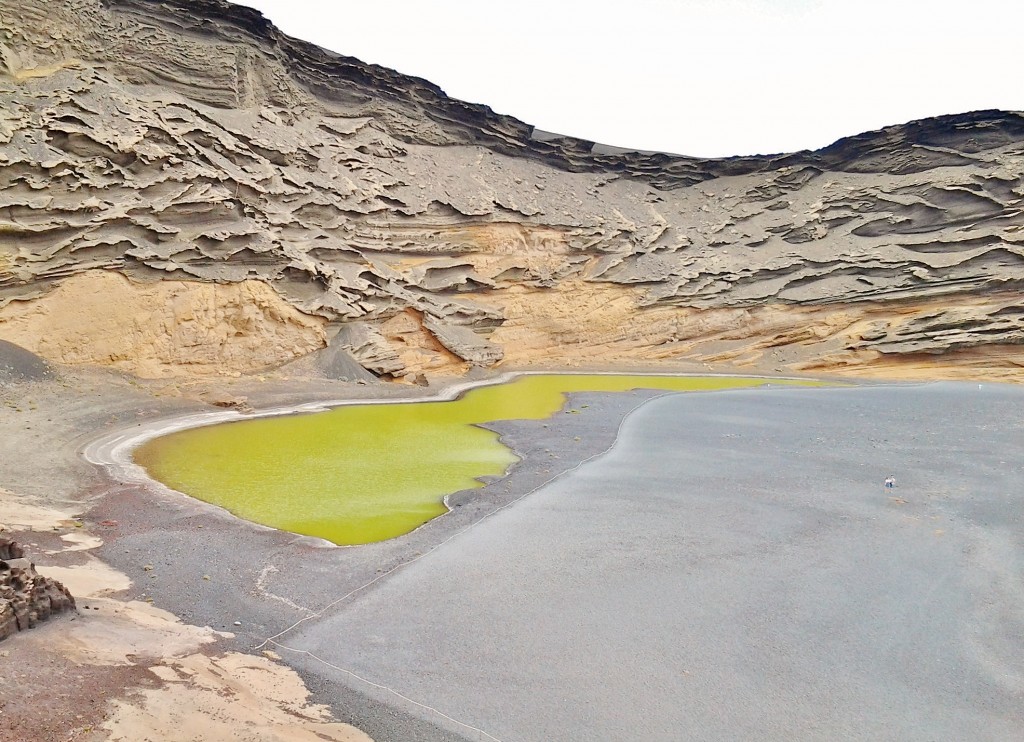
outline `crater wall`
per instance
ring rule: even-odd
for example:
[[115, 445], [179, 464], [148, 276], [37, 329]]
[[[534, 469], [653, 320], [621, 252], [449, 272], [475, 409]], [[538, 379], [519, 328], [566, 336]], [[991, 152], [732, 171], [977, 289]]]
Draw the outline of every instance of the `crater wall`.
[[[215, 1], [87, 0], [0, 0], [0, 336], [59, 362], [107, 363], [147, 376], [241, 373], [272, 367], [330, 344], [378, 375], [463, 374], [470, 366], [622, 363], [679, 360], [800, 370], [1020, 379], [1024, 365], [1024, 215], [1024, 117], [1013, 112], [984, 111], [925, 120], [851, 137], [819, 151], [711, 160], [624, 150], [547, 133], [482, 106], [452, 100], [432, 84], [285, 37], [255, 11]], [[96, 300], [64, 300], [79, 290]]]

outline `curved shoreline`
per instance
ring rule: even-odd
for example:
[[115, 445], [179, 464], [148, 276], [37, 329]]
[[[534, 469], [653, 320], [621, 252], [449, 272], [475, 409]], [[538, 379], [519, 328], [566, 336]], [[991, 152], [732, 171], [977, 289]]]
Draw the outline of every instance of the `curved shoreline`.
[[[124, 451], [144, 430], [152, 436], [174, 424], [181, 427], [252, 418], [233, 410], [201, 411], [197, 395], [186, 397], [187, 406], [164, 394], [148, 398], [134, 386], [112, 387], [104, 376], [96, 386], [85, 385], [74, 393], [75, 407], [59, 401], [68, 391], [56, 385], [50, 398], [40, 398], [40, 410], [7, 415], [12, 422], [26, 416], [32, 427], [53, 417], [53, 425], [67, 425], [66, 444], [52, 454], [54, 463], [67, 460], [70, 471], [47, 465], [42, 472], [26, 464], [32, 433], [24, 436], [25, 465], [16, 457], [7, 467], [27, 493], [42, 480], [47, 490], [60, 493], [60, 482], [72, 475], [90, 486], [88, 510], [82, 511], [85, 528], [103, 536], [95, 555], [134, 580], [129, 598], [151, 600], [189, 623], [236, 634], [222, 646], [258, 655], [254, 648], [309, 614], [321, 613], [324, 621], [384, 589], [391, 579], [372, 582], [382, 573], [407, 574], [395, 569], [434, 547], [432, 559], [462, 548], [463, 539], [478, 532], [473, 524], [482, 520], [488, 533], [496, 520], [486, 516], [494, 511], [513, 513], [546, 483], [615, 447], [623, 421], [658, 392], [584, 393], [569, 395], [568, 405], [588, 407], [576, 415], [556, 414], [545, 420], [506, 420], [483, 426], [499, 434], [503, 443], [521, 458], [501, 480], [489, 479], [483, 488], [457, 492], [446, 498], [450, 512], [397, 539], [352, 549], [324, 548], [325, 543], [241, 519], [218, 507], [144, 480], [139, 484], [121, 485], [81, 454], [105, 441]], [[344, 678], [309, 658], [281, 650], [284, 660], [301, 674], [317, 698], [381, 742], [393, 742], [414, 737], [435, 742], [465, 742], [465, 737], [440, 728], [440, 720], [376, 693], [355, 678]], [[417, 402], [457, 397], [464, 389], [501, 382], [518, 374], [432, 389], [344, 385], [275, 387], [245, 386], [216, 393], [249, 395], [254, 406], [266, 405], [257, 415], [299, 413], [342, 405]], [[855, 392], [857, 387], [891, 385], [873, 380], [817, 377], [821, 381], [854, 384], [815, 392]], [[716, 396], [742, 407], [774, 396], [748, 393]], [[697, 377], [730, 377], [736, 373], [631, 373], [627, 375]], [[311, 619], [283, 637], [283, 643], [302, 648], [295, 638], [320, 622]], [[407, 393], [407, 399], [352, 399], [347, 396]], [[769, 384], [784, 377], [767, 374], [744, 374]], [[354, 591], [353, 598], [325, 611], [325, 606]], [[453, 718], [463, 716], [457, 706], [442, 706]], [[156, 565], [155, 572], [140, 572], [144, 564]], [[922, 385], [894, 380], [899, 387]], [[743, 392], [764, 391], [757, 384]], [[98, 389], [103, 406], [95, 407]]]
[[[807, 698], [814, 683], [832, 683], [831, 650], [850, 646], [836, 638], [829, 606], [843, 601], [841, 636], [863, 640], [840, 657], [855, 672], [857, 658], [868, 655], [888, 681], [906, 683], [906, 668], [884, 651], [887, 636], [931, 644], [912, 628], [920, 620], [903, 620], [934, 600], [937, 629], [964, 607], [952, 590], [934, 591], [934, 579], [918, 579], [918, 567], [940, 581], [948, 567], [983, 580], [996, 599], [1008, 568], [965, 558], [964, 545], [977, 544], [976, 499], [982, 491], [1004, 525], [1015, 520], [1002, 489], [975, 467], [963, 464], [959, 441], [972, 439], [970, 426], [957, 433], [945, 427], [950, 417], [989, 429], [992, 413], [1009, 395], [1005, 389], [990, 397], [973, 386], [919, 385], [903, 398], [904, 389], [845, 389], [837, 396], [790, 389], [775, 395], [723, 394], [723, 403], [704, 395], [658, 395], [659, 405], [638, 404], [618, 422], [615, 440], [591, 457], [605, 462], [492, 521], [424, 557], [415, 554], [400, 579], [373, 582], [372, 593], [346, 604], [344, 597], [285, 631], [289, 658], [305, 671], [348, 685], [359, 680], [375, 689], [374, 697], [433, 719], [432, 710], [498, 738], [559, 738], [593, 719], [573, 719], [567, 728], [556, 708], [544, 721], [563, 733], [537, 733], [530, 713], [520, 713], [514, 734], [505, 723], [515, 717], [486, 685], [476, 698], [457, 685], [494, 656], [507, 656], [521, 706], [543, 708], [548, 674], [535, 671], [566, 639], [539, 620], [568, 595], [592, 597], [581, 612], [595, 606], [604, 640], [622, 636], [622, 597], [633, 597], [633, 578], [651, 587], [642, 613], [649, 631], [624, 641], [665, 650], [680, 634], [656, 629], [672, 621], [684, 632], [687, 662], [720, 680], [760, 676], [759, 664], [740, 651], [741, 666], [715, 664], [716, 652], [730, 653], [756, 635], [767, 659], [783, 672], [793, 656], [804, 661], [807, 674], [790, 675], [778, 688], [794, 698]], [[670, 661], [660, 661], [673, 691], [659, 694], [640, 689], [626, 705], [640, 721], [650, 711], [677, 730], [673, 695], [702, 688]], [[656, 506], [646, 505], [647, 489], [628, 480], [657, 470], [666, 453], [656, 442], [660, 431], [673, 432], [669, 446], [687, 452], [675, 475], [649, 480]], [[626, 690], [636, 687], [635, 674], [617, 671], [619, 654], [598, 649], [605, 669], [579, 697], [600, 699], [605, 678]], [[847, 703], [846, 689], [888, 688], [841, 679], [835, 699], [853, 724], [872, 700], [870, 692]], [[714, 460], [722, 438], [734, 449], [756, 446], [767, 454], [750, 463]], [[497, 640], [483, 628], [497, 607], [518, 608], [531, 596], [523, 611], [509, 610], [509, 622], [517, 626]], [[576, 655], [566, 652], [564, 681], [591, 667], [593, 646], [581, 640]], [[793, 611], [787, 592], [763, 576], [808, 588], [801, 610]], [[913, 705], [884, 710], [893, 722], [913, 717], [904, 710], [929, 710], [931, 700], [915, 696]], [[764, 694], [779, 730], [801, 724]], [[975, 616], [971, 624], [1013, 637], [1013, 621], [999, 623]], [[939, 734], [906, 735], [914, 739], [954, 736], [949, 720], [928, 717]], [[900, 476], [899, 498], [882, 491], [882, 477], [890, 467]], [[1013, 448], [1004, 438], [996, 463], [1011, 477]], [[1011, 721], [1019, 707], [1006, 702], [990, 723]], [[422, 662], [407, 664], [407, 646], [426, 646]], [[645, 442], [629, 439], [643, 429], [652, 449], [634, 468]], [[619, 737], [597, 721], [587, 738]], [[635, 511], [639, 521], [622, 533], [620, 518]], [[443, 579], [455, 596], [439, 602], [436, 592]], [[979, 693], [972, 711], [985, 714], [989, 697]], [[436, 674], [453, 679], [455, 692], [432, 682]], [[622, 542], [650, 557], [631, 560]], [[944, 637], [934, 643], [938, 653], [953, 652]], [[988, 528], [990, 545], [1001, 546], [998, 529]], [[646, 550], [651, 526], [657, 527], [655, 548]], [[934, 689], [946, 682], [941, 675], [921, 686]], [[627, 448], [605, 461], [621, 439]], [[749, 491], [753, 475], [764, 491]], [[569, 680], [558, 685], [575, 692], [579, 687]], [[586, 703], [569, 704], [585, 717]], [[835, 459], [837, 440], [848, 453]], [[806, 738], [783, 731], [778, 738]], [[703, 424], [691, 425], [686, 410]], [[962, 592], [970, 599], [977, 582]], [[782, 652], [770, 639], [782, 637]], [[373, 644], [378, 632], [388, 643]]]
[[[545, 371], [514, 371], [478, 381], [463, 381], [441, 388], [433, 395], [390, 398], [345, 398], [273, 407], [252, 412], [241, 412], [237, 410], [223, 410], [175, 416], [137, 424], [131, 428], [123, 428], [106, 434], [85, 444], [80, 450], [81, 456], [89, 463], [105, 470], [112, 479], [123, 484], [138, 485], [167, 494], [171, 493], [200, 502], [260, 527], [281, 530], [237, 515], [224, 507], [176, 490], [153, 478], [133, 458], [133, 452], [140, 446], [159, 437], [186, 430], [238, 421], [323, 412], [341, 407], [352, 406], [404, 404], [456, 401], [472, 389], [509, 383], [521, 377], [545, 375], [568, 376], [638, 376], [688, 378], [726, 378], [763, 379], [767, 381], [815, 381], [819, 379], [758, 374], [630, 372], [586, 371], [555, 372]], [[441, 502], [447, 510], [406, 533], [417, 530], [427, 523], [451, 512], [449, 497], [456, 492], [443, 494]], [[326, 546], [356, 546], [362, 544], [337, 544], [321, 537], [293, 534]]]
[[[281, 649], [292, 651], [299, 651], [275, 641], [305, 622], [318, 619], [331, 609], [377, 582], [421, 559], [461, 535], [547, 486], [578, 470], [585, 465], [611, 453], [620, 442], [623, 426], [627, 420], [647, 405], [666, 396], [684, 392], [665, 391], [660, 393], [647, 397], [621, 415], [617, 421], [615, 433], [612, 439], [605, 448], [591, 453], [577, 461], [570, 467], [561, 470], [459, 530], [451, 534], [425, 551], [379, 575], [372, 580], [337, 599], [314, 614], [306, 616], [282, 631], [265, 639], [256, 649], [260, 649], [269, 643]], [[511, 446], [509, 447], [521, 462], [526, 460], [526, 456]], [[408, 533], [413, 533], [437, 519], [431, 519]], [[453, 492], [443, 498], [449, 513], [453, 509], [448, 506], [448, 498]], [[355, 676], [361, 681], [373, 685], [369, 680]], [[599, 394], [612, 392], [594, 392]]]

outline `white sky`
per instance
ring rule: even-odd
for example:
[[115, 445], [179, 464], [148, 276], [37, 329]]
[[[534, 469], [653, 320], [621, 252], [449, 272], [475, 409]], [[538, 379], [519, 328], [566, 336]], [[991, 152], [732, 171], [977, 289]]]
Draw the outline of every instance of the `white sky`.
[[918, 118], [988, 108], [1024, 110], [1024, 0], [632, 0], [628, 1], [514, 0], [498, 3], [472, 0], [240, 0], [260, 10], [284, 32], [341, 53], [432, 81], [453, 97], [482, 104], [543, 129], [617, 146], [707, 156], [785, 152], [822, 147], [841, 137]]

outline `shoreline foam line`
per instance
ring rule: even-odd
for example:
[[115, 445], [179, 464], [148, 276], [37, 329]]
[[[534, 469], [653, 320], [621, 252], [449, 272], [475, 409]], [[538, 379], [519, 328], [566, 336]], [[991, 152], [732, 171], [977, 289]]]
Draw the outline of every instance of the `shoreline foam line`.
[[690, 378], [738, 378], [786, 381], [818, 381], [812, 377], [771, 376], [758, 374], [681, 373], [644, 372], [638, 373], [574, 371], [566, 372], [533, 371], [516, 371], [502, 374], [490, 379], [457, 383], [438, 391], [435, 395], [382, 399], [378, 398], [340, 399], [304, 403], [269, 408], [252, 412], [240, 412], [236, 410], [222, 410], [169, 417], [110, 432], [86, 444], [79, 451], [85, 460], [104, 469], [119, 483], [153, 486], [162, 491], [184, 494], [170, 488], [149, 476], [144, 469], [133, 461], [131, 454], [136, 448], [153, 439], [185, 430], [236, 421], [321, 412], [346, 406], [400, 404], [454, 401], [466, 392], [476, 388], [507, 383], [523, 376], [546, 375], [644, 376]]

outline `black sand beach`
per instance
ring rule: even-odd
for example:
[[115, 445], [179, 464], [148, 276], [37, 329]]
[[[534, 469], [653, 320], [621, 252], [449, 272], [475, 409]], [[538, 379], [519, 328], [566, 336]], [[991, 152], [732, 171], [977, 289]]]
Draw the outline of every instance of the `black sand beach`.
[[[1023, 725], [1020, 584], [1024, 391], [1003, 385], [942, 383], [844, 389], [773, 389], [674, 395], [581, 395], [549, 421], [500, 423], [495, 426], [524, 459], [505, 480], [449, 498], [454, 511], [403, 538], [364, 547], [335, 549], [240, 522], [212, 508], [171, 494], [147, 494], [129, 486], [102, 501], [88, 518], [129, 524], [108, 536], [102, 557], [129, 573], [152, 561], [155, 577], [137, 587], [188, 621], [236, 631], [239, 648], [273, 650], [296, 667], [321, 699], [377, 740], [720, 739], [1011, 739]], [[625, 413], [658, 396], [629, 417], [611, 451], [515, 502], [561, 472], [610, 447]], [[897, 477], [892, 493], [881, 486], [888, 474]]]

